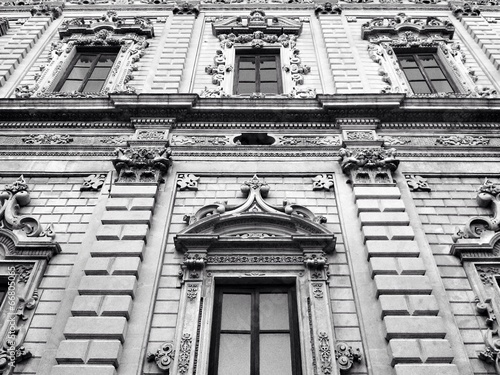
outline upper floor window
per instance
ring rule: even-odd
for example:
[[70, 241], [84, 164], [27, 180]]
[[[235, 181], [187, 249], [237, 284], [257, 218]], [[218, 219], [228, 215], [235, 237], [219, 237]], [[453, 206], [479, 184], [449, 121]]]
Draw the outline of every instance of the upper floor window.
[[460, 92], [435, 53], [427, 53], [419, 52], [417, 53], [409, 53], [401, 54], [397, 53], [398, 61], [413, 92], [417, 94], [423, 94], [445, 92]]
[[98, 51], [94, 50], [84, 51], [78, 51], [69, 66], [66, 73], [56, 87], [54, 91], [59, 92], [70, 92], [97, 93], [101, 91], [107, 79], [112, 68], [117, 55], [116, 51], [107, 49]]
[[240, 94], [264, 93], [281, 94], [282, 88], [280, 69], [280, 57], [279, 50], [263, 51], [261, 50], [257, 53], [252, 53], [252, 51], [244, 51], [241, 53], [236, 52], [236, 65], [234, 87], [234, 94]]
[[301, 375], [297, 312], [295, 297], [295, 289], [291, 287], [265, 286], [246, 287], [237, 286], [233, 287], [225, 286], [216, 289], [212, 346], [209, 375]]
[[0, 278], [0, 307], [1, 307], [6, 297], [8, 289], [8, 284], [6, 279]]

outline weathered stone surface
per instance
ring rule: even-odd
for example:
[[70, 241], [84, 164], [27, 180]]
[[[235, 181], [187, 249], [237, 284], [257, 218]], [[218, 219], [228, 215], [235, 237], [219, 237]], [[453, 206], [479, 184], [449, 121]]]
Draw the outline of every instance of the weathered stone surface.
[[380, 295], [379, 299], [382, 309], [382, 316], [389, 315], [438, 315], [439, 310], [436, 298], [432, 295]]
[[132, 276], [83, 276], [80, 283], [78, 290], [81, 295], [129, 295], [134, 298], [137, 281], [136, 277]]
[[400, 339], [394, 339], [389, 342], [389, 346], [391, 353], [393, 366], [398, 363], [451, 363], [453, 359], [453, 353], [450, 344], [447, 340], [437, 339], [412, 339], [408, 340]]
[[428, 316], [422, 317], [421, 316], [417, 317], [413, 316], [409, 317], [397, 316], [384, 316], [384, 321], [386, 329], [386, 339], [403, 338], [444, 338], [446, 334], [443, 322], [441, 317]]
[[413, 241], [366, 241], [366, 246], [368, 253], [368, 258], [373, 257], [418, 257], [420, 253], [417, 243]]
[[70, 317], [68, 320], [64, 330], [64, 335], [66, 339], [93, 339], [118, 340], [123, 343], [125, 336], [127, 325], [127, 320], [123, 317]]
[[142, 259], [144, 248], [145, 250], [145, 243], [142, 241], [136, 241], [100, 241], [93, 244], [90, 251], [92, 256], [95, 257], [138, 257]]
[[118, 358], [121, 352], [122, 346], [120, 342], [116, 340], [66, 340], [61, 342], [56, 354], [56, 360], [58, 364], [73, 363], [96, 364], [109, 364], [116, 367], [118, 364]]
[[424, 275], [426, 270], [425, 266], [421, 258], [401, 258], [379, 257], [370, 257], [370, 266], [372, 270], [372, 278], [376, 275]]
[[377, 295], [388, 294], [429, 294], [433, 291], [427, 276], [413, 276], [415, 275], [405, 276], [378, 275], [374, 277], [377, 290]]

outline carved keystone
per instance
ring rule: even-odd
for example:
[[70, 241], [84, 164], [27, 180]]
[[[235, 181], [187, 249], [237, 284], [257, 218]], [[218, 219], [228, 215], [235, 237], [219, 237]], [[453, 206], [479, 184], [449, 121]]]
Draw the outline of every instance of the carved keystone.
[[168, 169], [171, 164], [171, 152], [170, 148], [141, 147], [143, 148], [130, 147], [126, 149], [120, 148], [115, 150], [117, 157], [113, 162], [113, 164], [118, 173], [117, 182], [141, 182], [158, 183], [163, 175]]

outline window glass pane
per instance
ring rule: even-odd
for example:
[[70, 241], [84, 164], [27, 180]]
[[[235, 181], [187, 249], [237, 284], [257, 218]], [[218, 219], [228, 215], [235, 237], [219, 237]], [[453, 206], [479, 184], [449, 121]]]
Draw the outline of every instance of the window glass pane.
[[285, 330], [289, 330], [288, 301], [288, 294], [284, 293], [261, 293], [259, 299], [259, 320], [260, 330], [276, 330], [280, 329]]
[[255, 58], [241, 57], [240, 56], [239, 63], [239, 69], [246, 69], [255, 70]]
[[408, 69], [404, 69], [405, 74], [408, 80], [410, 81], [419, 80], [423, 80], [424, 78], [422, 74], [418, 68], [412, 68]]
[[113, 64], [116, 57], [116, 55], [112, 54], [104, 54], [100, 56], [98, 62], [98, 66], [106, 66], [111, 67]]
[[278, 93], [278, 85], [276, 82], [272, 83], [269, 83], [265, 82], [260, 84], [260, 92], [265, 93]]
[[89, 70], [89, 68], [85, 67], [74, 67], [69, 75], [67, 79], [74, 80], [78, 80], [82, 81], [85, 77]]
[[110, 70], [110, 68], [106, 67], [95, 67], [90, 77], [90, 79], [95, 79], [106, 80]]
[[438, 92], [454, 92], [454, 91], [450, 84], [445, 80], [441, 81], [433, 81], [432, 83], [437, 93]]
[[260, 343], [259, 341], [260, 349], [259, 351], [260, 355], [260, 371], [259, 375], [292, 375], [292, 368], [290, 346], [290, 338], [289, 334], [259, 334]]
[[426, 68], [425, 71], [426, 74], [429, 79], [434, 80], [446, 80], [446, 78], [442, 71], [439, 67], [434, 67], [430, 68]]
[[410, 85], [414, 93], [431, 93], [431, 91], [428, 85], [425, 81], [421, 81], [417, 82], [410, 82]]
[[75, 65], [81, 67], [90, 67], [96, 57], [95, 55], [80, 55], [80, 56], [76, 62]]
[[221, 330], [250, 330], [251, 314], [251, 294], [229, 294], [223, 293], [222, 311]]
[[88, 81], [83, 90], [82, 91], [82, 92], [93, 93], [97, 93], [101, 90], [104, 83], [105, 82], [100, 80], [98, 81]]
[[237, 73], [239, 73], [238, 78], [239, 82], [247, 82], [254, 83], [256, 79], [255, 76], [255, 70], [241, 70]]
[[262, 69], [260, 73], [261, 82], [277, 82], [277, 74], [276, 70], [266, 70], [262, 71]]
[[69, 92], [78, 91], [82, 83], [81, 81], [66, 80], [63, 85], [60, 89], [59, 91], [62, 92]]
[[253, 93], [257, 91], [256, 88], [255, 83], [251, 82], [253, 83], [239, 83], [237, 89], [237, 94], [248, 94]]
[[419, 55], [420, 63], [421, 61], [422, 66], [427, 67], [433, 67], [438, 66], [438, 65], [433, 55]]
[[218, 368], [218, 375], [250, 375], [250, 334], [221, 334], [220, 337], [219, 357]]
[[413, 68], [417, 67], [417, 65], [413, 58], [414, 57], [400, 57], [399, 59], [400, 63], [403, 68]]

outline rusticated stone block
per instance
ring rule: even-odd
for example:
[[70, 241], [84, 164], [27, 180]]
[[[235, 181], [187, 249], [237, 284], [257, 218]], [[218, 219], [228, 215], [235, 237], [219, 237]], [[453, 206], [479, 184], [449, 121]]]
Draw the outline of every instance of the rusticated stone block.
[[414, 232], [412, 226], [363, 226], [362, 230], [366, 241], [367, 240], [414, 240]]
[[94, 243], [90, 251], [91, 255], [94, 257], [138, 257], [142, 259], [145, 246], [144, 241], [132, 240], [128, 241], [102, 241]]
[[130, 295], [133, 299], [137, 283], [136, 277], [132, 276], [83, 276], [80, 283], [78, 290], [81, 295]]
[[118, 367], [118, 358], [122, 350], [122, 346], [120, 342], [116, 340], [64, 340], [60, 344], [56, 354], [56, 361], [60, 364], [78, 363], [91, 364], [108, 364]]
[[116, 370], [114, 366], [108, 365], [91, 366], [73, 365], [57, 365], [52, 368], [50, 375], [69, 375], [67, 374], [76, 375], [116, 375]]
[[391, 354], [393, 366], [398, 363], [451, 363], [454, 357], [450, 344], [447, 340], [439, 339], [397, 339], [389, 341], [389, 346]]
[[409, 225], [409, 215], [405, 212], [362, 212], [358, 214], [363, 226], [405, 226]]
[[85, 295], [83, 296], [77, 296], [73, 303], [71, 311], [73, 316], [124, 316], [128, 321], [132, 305], [132, 299], [129, 295], [119, 296], [108, 295], [104, 296], [101, 295], [97, 296]]
[[374, 277], [377, 290], [377, 295], [388, 294], [429, 294], [433, 291], [427, 276], [413, 276], [415, 275], [405, 276], [378, 275]]
[[108, 240], [120, 240], [121, 238], [121, 226], [117, 225], [103, 225], [98, 228], [96, 235], [96, 239], [101, 241]]
[[455, 364], [426, 364], [418, 365], [400, 364], [395, 365], [396, 375], [459, 375], [459, 372]]
[[366, 245], [368, 253], [368, 258], [373, 257], [418, 257], [420, 253], [416, 242], [412, 241], [366, 241]]
[[136, 197], [140, 198], [155, 197], [157, 190], [157, 184], [153, 185], [145, 184], [136, 185], [124, 184], [125, 185], [114, 184], [109, 195], [113, 198], [136, 198]]
[[388, 315], [438, 315], [439, 310], [436, 298], [432, 295], [380, 295], [379, 299], [382, 309], [382, 317]]
[[70, 317], [68, 320], [64, 330], [64, 337], [69, 340], [74, 339], [88, 339], [118, 340], [123, 343], [126, 331], [127, 322], [124, 317]]
[[107, 211], [103, 213], [101, 221], [104, 224], [145, 224], [149, 225], [152, 217], [151, 211]]
[[126, 198], [109, 198], [106, 203], [106, 210], [111, 211], [124, 211], [128, 210], [130, 199]]
[[386, 331], [386, 339], [403, 338], [445, 338], [446, 332], [441, 317], [429, 316], [412, 316], [408, 317], [404, 316], [385, 316], [383, 320], [384, 320]]
[[146, 210], [152, 211], [154, 207], [155, 202], [155, 198], [132, 198], [128, 208], [132, 211], [143, 211], [141, 210], [148, 211]]
[[370, 260], [370, 266], [372, 270], [372, 278], [376, 275], [424, 275], [426, 270], [422, 258], [400, 258], [378, 257], [371, 257]]
[[385, 199], [381, 200], [367, 199], [361, 199], [357, 201], [358, 212], [404, 212], [405, 210], [404, 201], [397, 199]]
[[99, 258], [89, 258], [85, 267], [84, 271], [86, 275], [132, 275], [138, 277], [138, 271], [141, 263], [140, 259], [136, 257], [132, 258], [133, 257], [108, 258], [101, 257]]
[[374, 199], [378, 198], [389, 199], [398, 199], [402, 196], [398, 188], [394, 186], [381, 186], [377, 187], [367, 186], [355, 186], [353, 189], [356, 199]]

